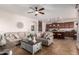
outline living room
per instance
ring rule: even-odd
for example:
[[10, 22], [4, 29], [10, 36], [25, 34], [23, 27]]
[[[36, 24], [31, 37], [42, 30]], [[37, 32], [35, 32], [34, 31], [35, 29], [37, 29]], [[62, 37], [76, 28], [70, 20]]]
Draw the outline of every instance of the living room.
[[33, 55], [31, 54], [36, 55], [77, 55], [79, 54], [78, 43], [79, 43], [77, 37], [78, 37], [77, 32], [78, 34], [78, 13], [79, 5], [75, 4], [49, 4], [51, 5], [47, 4], [18, 4], [19, 5], [15, 4], [4, 4], [0, 5], [0, 55], [4, 55], [8, 54], [13, 55]]

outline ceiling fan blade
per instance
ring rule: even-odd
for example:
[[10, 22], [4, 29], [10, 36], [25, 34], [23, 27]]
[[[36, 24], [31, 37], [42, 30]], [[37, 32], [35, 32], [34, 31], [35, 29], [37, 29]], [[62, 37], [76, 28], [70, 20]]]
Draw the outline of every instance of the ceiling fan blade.
[[37, 12], [38, 7], [35, 7], [35, 8]]
[[43, 9], [45, 8], [41, 8], [41, 9], [38, 10], [40, 11], [45, 10]]
[[34, 13], [32, 12], [27, 12], [30, 13]]
[[34, 15], [37, 16], [37, 14]]
[[30, 7], [30, 9], [35, 10], [34, 8]]
[[43, 14], [44, 14], [46, 13], [40, 12], [38, 13]]

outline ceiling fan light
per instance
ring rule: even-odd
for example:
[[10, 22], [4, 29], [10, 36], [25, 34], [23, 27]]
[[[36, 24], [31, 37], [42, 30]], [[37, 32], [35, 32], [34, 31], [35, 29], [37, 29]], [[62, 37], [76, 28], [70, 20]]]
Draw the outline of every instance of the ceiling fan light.
[[37, 12], [36, 10], [35, 14], [39, 14], [38, 10]]

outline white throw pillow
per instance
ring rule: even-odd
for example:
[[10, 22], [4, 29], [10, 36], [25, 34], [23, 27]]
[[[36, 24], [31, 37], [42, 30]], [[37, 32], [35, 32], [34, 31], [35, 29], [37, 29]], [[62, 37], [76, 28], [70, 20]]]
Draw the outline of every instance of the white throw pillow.
[[3, 35], [2, 34], [2, 38], [0, 42], [0, 46], [6, 45], [7, 41], [6, 43], [6, 38], [5, 40]]

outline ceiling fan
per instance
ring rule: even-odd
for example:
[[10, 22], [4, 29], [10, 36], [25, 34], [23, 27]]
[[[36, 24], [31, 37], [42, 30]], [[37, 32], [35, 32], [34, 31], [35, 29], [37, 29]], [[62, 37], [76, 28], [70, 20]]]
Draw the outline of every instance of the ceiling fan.
[[27, 13], [34, 13], [36, 17], [39, 13], [40, 14], [44, 15], [45, 13], [42, 11], [46, 9], [45, 8], [41, 8], [35, 7], [31, 7], [29, 8], [33, 10]]

